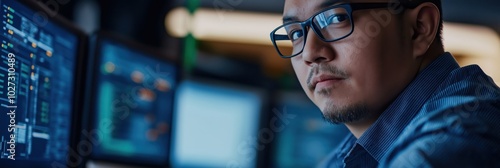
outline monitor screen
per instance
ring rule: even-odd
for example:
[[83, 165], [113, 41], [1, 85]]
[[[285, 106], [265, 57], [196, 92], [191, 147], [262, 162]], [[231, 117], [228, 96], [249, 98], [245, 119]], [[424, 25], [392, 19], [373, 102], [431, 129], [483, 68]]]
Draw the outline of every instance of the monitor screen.
[[276, 141], [274, 142], [273, 167], [281, 167], [285, 168], [292, 167], [314, 167], [320, 163], [344, 138], [348, 134], [348, 129], [343, 125], [334, 125], [324, 121], [321, 111], [311, 102], [303, 92], [296, 91], [298, 92], [286, 92], [282, 94], [277, 107], [281, 112], [296, 116], [288, 122], [284, 130], [284, 131], [276, 133]]
[[82, 34], [66, 23], [62, 22], [59, 18], [44, 12], [41, 7], [33, 2], [12, 0], [0, 0], [0, 10], [2, 18], [0, 38], [1, 43], [0, 84], [0, 100], [2, 115], [0, 119], [0, 165], [8, 167], [47, 167], [52, 164], [59, 165], [66, 165], [66, 160], [69, 151], [71, 140], [72, 119], [74, 115], [75, 83], [79, 59], [81, 54]]
[[255, 90], [237, 86], [232, 86], [227, 84], [202, 81], [195, 81], [191, 80], [182, 82], [178, 89], [175, 106], [174, 132], [172, 148], [172, 167], [255, 167], [257, 162], [255, 144], [258, 128], [259, 130], [260, 114], [263, 100], [260, 93]]
[[173, 109], [173, 103], [174, 91], [177, 84], [177, 71], [176, 64], [142, 48], [138, 45], [110, 36], [102, 35], [97, 38], [94, 70], [93, 75], [94, 81], [93, 88], [91, 125], [92, 129], [100, 132], [98, 142], [94, 144], [91, 159], [146, 165], [167, 165], [168, 161], [171, 120], [171, 116]]

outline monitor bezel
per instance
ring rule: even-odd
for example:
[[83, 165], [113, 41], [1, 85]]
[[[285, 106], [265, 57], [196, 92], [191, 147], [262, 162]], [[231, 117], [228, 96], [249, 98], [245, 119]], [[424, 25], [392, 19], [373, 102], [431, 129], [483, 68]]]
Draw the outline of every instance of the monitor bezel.
[[[122, 45], [135, 51], [142, 53], [149, 58], [159, 61], [172, 64], [176, 70], [174, 79], [177, 85], [179, 84], [181, 76], [181, 67], [178, 60], [163, 53], [159, 50], [150, 47], [118, 34], [106, 31], [98, 31], [91, 35], [90, 41], [89, 64], [87, 72], [87, 85], [89, 88], [85, 100], [89, 106], [86, 108], [88, 121], [85, 127], [88, 130], [93, 130], [95, 125], [96, 111], [93, 110], [96, 108], [96, 103], [95, 99], [97, 95], [97, 79], [100, 73], [95, 69], [101, 64], [102, 58], [101, 52], [102, 42], [106, 40]], [[168, 152], [165, 162], [159, 164], [147, 163], [117, 156], [116, 158], [106, 157], [96, 157], [91, 154], [87, 159], [100, 162], [119, 164], [124, 164], [145, 167], [169, 167], [170, 158], [170, 152]], [[171, 134], [168, 137], [169, 141], [167, 145], [169, 148], [164, 150], [170, 150]], [[170, 123], [172, 122], [173, 112], [173, 107], [170, 116]], [[176, 90], [172, 89], [173, 95], [175, 95]]]
[[[77, 149], [77, 145], [79, 140], [82, 121], [81, 119], [82, 115], [82, 101], [84, 90], [83, 92], [84, 85], [82, 84], [85, 74], [88, 37], [82, 30], [55, 11], [52, 10], [40, 1], [24, 0], [12, 0], [17, 2], [35, 12], [39, 12], [40, 14], [44, 14], [49, 21], [73, 34], [77, 39], [77, 48], [75, 60], [75, 70], [73, 73], [73, 96], [71, 116], [71, 126], [69, 134], [70, 135], [68, 144], [71, 149]], [[2, 162], [7, 162], [3, 166], [27, 167], [31, 166], [42, 167], [55, 167], [51, 164], [61, 160], [39, 161], [28, 160], [18, 161], [7, 161], [2, 160]], [[83, 166], [84, 157], [80, 157], [80, 163], [71, 167], [79, 167]], [[68, 155], [64, 161], [64, 166], [68, 166], [69, 160]]]

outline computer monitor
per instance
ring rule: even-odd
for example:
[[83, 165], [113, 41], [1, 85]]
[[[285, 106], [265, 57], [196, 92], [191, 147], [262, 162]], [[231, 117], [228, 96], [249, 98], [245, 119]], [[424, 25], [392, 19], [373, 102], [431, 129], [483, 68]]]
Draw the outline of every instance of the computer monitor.
[[324, 121], [321, 111], [312, 103], [302, 91], [290, 91], [286, 92], [282, 92], [277, 105], [278, 112], [294, 116], [286, 123], [282, 123], [285, 127], [282, 132], [277, 132], [273, 147], [274, 149], [272, 160], [272, 167], [282, 168], [295, 167], [315, 167], [340, 143], [348, 133], [347, 128], [343, 125], [334, 125]]
[[177, 63], [165, 57], [151, 49], [139, 44], [112, 34], [100, 32], [93, 41], [94, 51], [92, 63], [91, 92], [89, 134], [93, 134], [87, 140], [93, 143], [93, 150], [89, 159], [97, 161], [110, 161], [116, 163], [136, 164], [142, 166], [167, 166], [169, 155], [169, 144], [171, 132], [171, 117], [173, 109], [173, 98], [178, 79], [178, 70]]
[[172, 167], [256, 167], [258, 160], [257, 156], [258, 150], [255, 148], [257, 141], [261, 112], [264, 102], [263, 92], [258, 89], [231, 84], [219, 81], [203, 80], [185, 80], [178, 88], [175, 104], [174, 123], [174, 133], [172, 141], [172, 146], [171, 163]]
[[0, 39], [1, 44], [0, 83], [0, 110], [2, 114], [0, 118], [0, 167], [63, 167], [76, 164], [67, 159], [70, 154], [70, 149], [75, 149], [74, 145], [76, 141], [75, 132], [79, 124], [79, 98], [81, 78], [83, 70], [85, 44], [86, 36], [67, 21], [37, 2], [24, 0], [0, 0], [0, 12], [2, 17]]

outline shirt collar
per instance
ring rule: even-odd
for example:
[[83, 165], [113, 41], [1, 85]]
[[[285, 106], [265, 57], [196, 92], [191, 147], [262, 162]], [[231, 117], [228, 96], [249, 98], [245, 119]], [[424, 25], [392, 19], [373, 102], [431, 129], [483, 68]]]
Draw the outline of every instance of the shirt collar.
[[454, 69], [460, 68], [456, 61], [450, 53], [447, 52], [440, 56], [421, 72], [417, 76], [399, 96], [392, 103], [380, 116], [374, 124], [357, 140], [357, 144], [362, 145], [371, 156], [379, 162], [384, 155], [386, 151], [392, 144], [418, 112], [426, 101], [434, 92], [437, 88]]

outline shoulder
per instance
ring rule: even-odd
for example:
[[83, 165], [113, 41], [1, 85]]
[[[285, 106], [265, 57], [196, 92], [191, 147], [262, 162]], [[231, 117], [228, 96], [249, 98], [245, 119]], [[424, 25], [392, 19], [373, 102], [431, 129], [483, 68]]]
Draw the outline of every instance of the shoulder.
[[[421, 120], [427, 120], [431, 119], [440, 121], [440, 119], [448, 118], [450, 114], [455, 115], [461, 114], [466, 116], [469, 115], [482, 115], [491, 113], [492, 115], [496, 115], [500, 114], [500, 89], [489, 76], [487, 76], [477, 65], [473, 65], [454, 70], [450, 74], [432, 95], [421, 108], [419, 114]], [[415, 120], [418, 122], [418, 116]]]
[[427, 166], [435, 167], [448, 166], [457, 166], [464, 167], [475, 166], [489, 166], [493, 165], [500, 166], [500, 145], [500, 90], [489, 77], [484, 74], [477, 65], [463, 68], [451, 74], [439, 88], [422, 107], [418, 115], [408, 126], [382, 160], [381, 163], [384, 167], [389, 167], [405, 165], [412, 165], [416, 167]]

